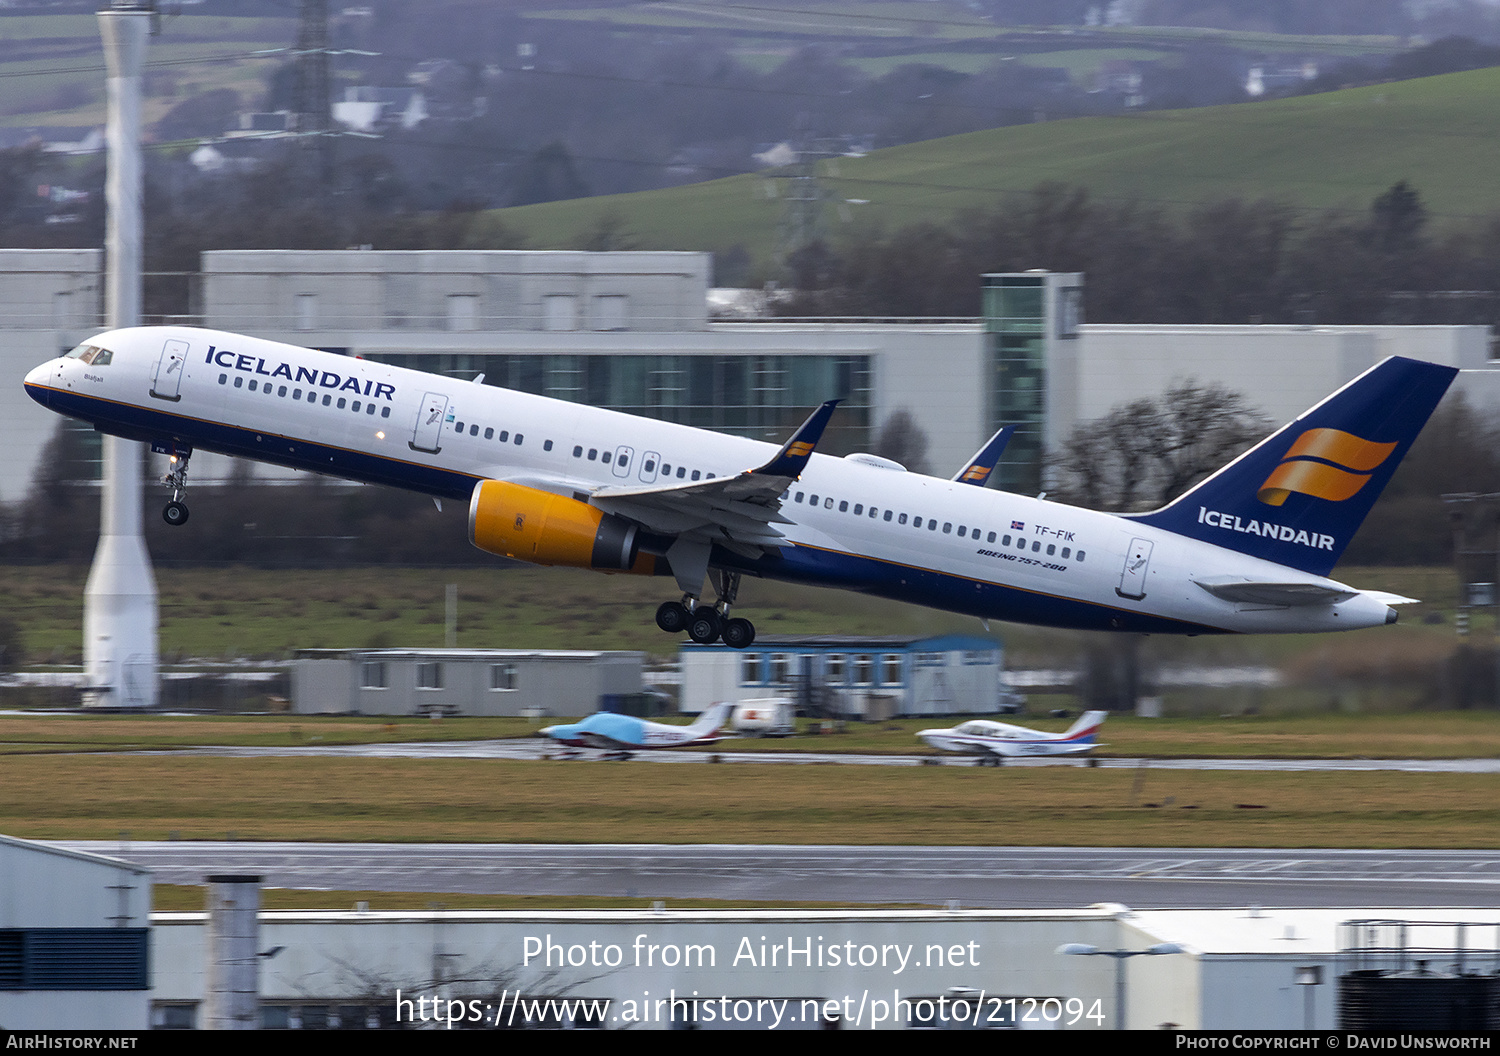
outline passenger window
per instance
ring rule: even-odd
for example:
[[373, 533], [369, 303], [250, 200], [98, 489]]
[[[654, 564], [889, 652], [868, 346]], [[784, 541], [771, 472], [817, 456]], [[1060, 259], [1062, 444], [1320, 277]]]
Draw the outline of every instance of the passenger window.
[[986, 541], [992, 544], [996, 541], [996, 533], [992, 531], [988, 533]]
[[[360, 400], [354, 400], [352, 403], [352, 411], [355, 413], [359, 413], [362, 405]], [[368, 413], [373, 413], [373, 404], [371, 404], [371, 411]], [[340, 406], [342, 406], [342, 402], [341, 400]]]
[[884, 521], [889, 522], [892, 520], [893, 514], [892, 510], [887, 510], [884, 512], [883, 519]]
[[1049, 544], [1047, 547], [1046, 552], [1048, 556], [1052, 556], [1055, 554], [1056, 548], [1054, 544]]
[[524, 439], [523, 435], [518, 433], [514, 438], [514, 444], [518, 446], [522, 445]]
[[1077, 552], [1076, 559], [1080, 562], [1084, 561], [1085, 556], [1085, 552], [1081, 550]]
[[248, 384], [249, 391], [253, 392], [257, 391], [257, 381], [253, 379]]
[[1061, 552], [1061, 556], [1065, 559], [1069, 558], [1070, 554], [1070, 548], [1064, 547]]
[[489, 440], [493, 439], [494, 432], [493, 427], [486, 427], [484, 431], [484, 439]]
[[455, 434], [461, 435], [464, 431], [465, 427], [465, 423], [461, 422], [457, 422], [455, 426]]
[[921, 528], [923, 523], [922, 517], [918, 516], [913, 518], [913, 526], [916, 528]]
[[285, 397], [287, 394], [287, 387], [283, 385], [284, 386], [280, 386], [277, 393], [278, 397]]
[[219, 385], [227, 385], [227, 374], [221, 373], [219, 376]]
[[234, 387], [238, 389], [243, 387], [244, 379], [242, 376], [236, 376], [234, 380]]
[[[1012, 542], [1012, 538], [1008, 533], [1001, 540], [1003, 546], [1010, 546]], [[993, 535], [992, 537], [991, 537], [993, 542]]]
[[[367, 403], [365, 413], [368, 415], [373, 415], [377, 406], [373, 403]], [[389, 408], [386, 408], [384, 413], [388, 418], [389, 412]], [[356, 401], [355, 409], [358, 410], [358, 402]]]
[[598, 450], [592, 448], [588, 450], [587, 458], [589, 461], [593, 461], [597, 460]]
[[628, 455], [622, 455], [618, 460], [618, 466], [623, 469], [628, 467], [629, 457]]
[[322, 398], [322, 405], [326, 407], [330, 406], [332, 402], [332, 398], [330, 394], [325, 394]]
[[799, 491], [795, 495], [795, 502], [799, 504], [803, 502], [804, 497], [804, 493]]
[[601, 457], [601, 461], [606, 464], [609, 464], [611, 461], [611, 452], [605, 451]]
[[966, 530], [965, 526], [960, 525], [958, 529], [958, 534], [960, 538], [966, 537]]
[[898, 522], [900, 525], [904, 525], [907, 523], [907, 519], [908, 515], [904, 513], [901, 513], [898, 518]]
[[928, 527], [930, 531], [935, 531], [937, 527], [937, 522], [933, 519], [929, 519], [928, 523]]
[[508, 430], [501, 430], [497, 437], [497, 442], [503, 443], [507, 442], [509, 437]]
[[1040, 542], [1033, 542], [1031, 548], [1032, 552], [1039, 552], [1041, 547]]
[[477, 424], [471, 424], [469, 428], [469, 435], [472, 437], [477, 437], [479, 433], [479, 428]]
[[550, 452], [553, 448], [553, 441], [549, 439], [550, 440], [545, 441], [543, 445], [544, 451]]
[[684, 478], [686, 472], [684, 467], [678, 466], [676, 470], [675, 476], [679, 479]]
[[834, 503], [833, 497], [827, 497], [824, 501], [824, 508], [832, 510]]
[[336, 402], [336, 409], [345, 409], [346, 405], [346, 398], [340, 397]]
[[944, 534], [952, 534], [952, 526], [951, 522], [945, 522], [942, 529]]
[[699, 480], [701, 475], [699, 470], [694, 470], [691, 475], [691, 479], [695, 481]]
[[853, 512], [856, 516], [862, 515], [863, 511], [863, 507], [862, 504], [855, 504]]

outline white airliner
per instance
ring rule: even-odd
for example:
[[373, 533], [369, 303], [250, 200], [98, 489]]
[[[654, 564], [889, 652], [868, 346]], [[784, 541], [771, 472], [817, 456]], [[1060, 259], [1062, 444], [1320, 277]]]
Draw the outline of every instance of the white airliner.
[[1069, 755], [1084, 753], [1097, 746], [1098, 731], [1109, 714], [1104, 711], [1087, 711], [1065, 733], [1051, 734], [991, 720], [970, 720], [950, 729], [932, 729], [920, 731], [917, 736], [931, 746], [945, 751], [979, 755], [981, 764], [988, 762], [998, 766], [1004, 757]]
[[743, 649], [755, 639], [750, 621], [729, 615], [744, 575], [849, 589], [989, 619], [1086, 629], [1188, 634], [1343, 630], [1395, 622], [1399, 595], [1359, 589], [1325, 578], [1457, 372], [1453, 368], [1398, 358], [1383, 361], [1161, 510], [1115, 516], [982, 487], [1009, 432], [1002, 430], [952, 481], [919, 475], [874, 455], [823, 456], [813, 451], [838, 401], [819, 406], [782, 447], [514, 391], [228, 333], [182, 327], [144, 327], [107, 332], [27, 374], [26, 390], [44, 406], [174, 456], [165, 520], [181, 525], [189, 457], [197, 448], [470, 502], [470, 541], [488, 552], [534, 563], [674, 578], [682, 599], [662, 603], [655, 617], [662, 630]]

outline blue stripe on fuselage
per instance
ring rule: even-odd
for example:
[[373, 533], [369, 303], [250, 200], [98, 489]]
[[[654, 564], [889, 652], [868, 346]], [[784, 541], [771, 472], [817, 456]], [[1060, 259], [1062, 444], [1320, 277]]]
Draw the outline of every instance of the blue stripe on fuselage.
[[750, 560], [716, 547], [713, 564], [739, 569], [768, 578], [846, 589], [983, 618], [1075, 629], [1126, 631], [1141, 633], [1201, 634], [1232, 633], [1220, 628], [1151, 615], [903, 564], [862, 555], [807, 546], [787, 546], [778, 554]]
[[51, 388], [47, 390], [47, 406], [60, 413], [92, 423], [101, 430], [148, 442], [174, 440], [196, 448], [377, 484], [382, 484], [440, 497], [467, 501], [480, 477], [413, 462], [226, 424]]

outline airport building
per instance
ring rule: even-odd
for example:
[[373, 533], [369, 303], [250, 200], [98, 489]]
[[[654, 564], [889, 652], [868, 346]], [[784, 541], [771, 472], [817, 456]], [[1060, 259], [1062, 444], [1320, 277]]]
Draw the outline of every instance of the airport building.
[[[778, 442], [822, 399], [844, 398], [823, 443], [833, 454], [870, 449], [882, 424], [904, 410], [925, 435], [930, 471], [949, 476], [1002, 424], [1019, 426], [996, 476], [999, 487], [1033, 493], [1044, 485], [1043, 452], [1057, 448], [1077, 424], [1187, 380], [1227, 385], [1276, 423], [1290, 419], [1387, 355], [1404, 355], [1466, 368], [1456, 388], [1484, 408], [1500, 408], [1500, 371], [1492, 369], [1488, 328], [1475, 326], [1180, 326], [1087, 324], [1085, 276], [1039, 272], [981, 276], [984, 315], [975, 319], [909, 319], [716, 321], [708, 315], [710, 256], [704, 253], [495, 251], [264, 251], [204, 252], [188, 316], [150, 320], [200, 325], [343, 353], [647, 416]], [[0, 467], [0, 500], [22, 497], [58, 419], [26, 398], [19, 381], [36, 364], [99, 331], [102, 254], [93, 250], [0, 250], [0, 360], [11, 383], [0, 387], [13, 457]], [[231, 461], [206, 454], [193, 460], [192, 484], [227, 479]], [[296, 479], [292, 471], [259, 466], [260, 475]]]
[[122, 861], [0, 835], [0, 1018], [6, 1029], [141, 1030], [151, 1024], [150, 940], [151, 872]]
[[[395, 1027], [533, 1027], [588, 1029], [1181, 1029], [1185, 1030], [1490, 1029], [1496, 1027], [1495, 910], [1245, 909], [1135, 911], [1116, 903], [1073, 910], [707, 910], [336, 912], [261, 911], [258, 924], [260, 1025], [284, 1029]], [[207, 965], [206, 913], [155, 913], [153, 920], [152, 1022], [158, 1027], [202, 1027]]]
[[292, 710], [299, 714], [518, 716], [571, 716], [595, 712], [617, 698], [641, 693], [644, 655], [631, 651], [460, 649], [306, 649], [297, 651], [291, 665]]
[[760, 635], [750, 649], [735, 650], [719, 642], [707, 645], [685, 642], [679, 652], [682, 681], [680, 710], [696, 714], [716, 702], [785, 697], [795, 701], [803, 713], [873, 721], [902, 716], [997, 713], [1008, 693], [1002, 683], [1004, 650], [994, 639], [959, 635], [928, 637], [900, 636], [785, 636]]

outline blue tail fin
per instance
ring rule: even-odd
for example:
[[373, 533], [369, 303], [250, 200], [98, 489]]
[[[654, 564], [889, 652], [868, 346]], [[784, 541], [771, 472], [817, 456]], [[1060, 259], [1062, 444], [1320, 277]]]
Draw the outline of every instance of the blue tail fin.
[[1318, 575], [1330, 572], [1456, 375], [1456, 368], [1391, 356], [1160, 510], [1133, 517], [1150, 525]]

